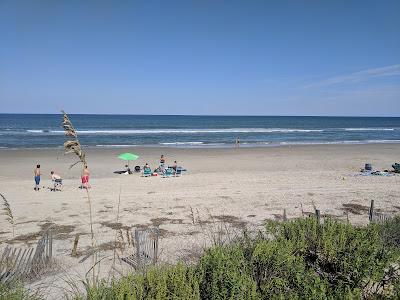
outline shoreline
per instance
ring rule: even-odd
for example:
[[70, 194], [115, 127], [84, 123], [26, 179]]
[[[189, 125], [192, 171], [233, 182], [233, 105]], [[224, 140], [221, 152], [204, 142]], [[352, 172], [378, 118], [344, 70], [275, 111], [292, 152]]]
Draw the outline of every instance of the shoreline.
[[[158, 144], [140, 145], [141, 144], [125, 145], [82, 145], [83, 149], [92, 150], [103, 149], [105, 150], [110, 149], [127, 149], [125, 148], [144, 149], [236, 149], [235, 144], [224, 144], [222, 143], [208, 144], [200, 142], [189, 142], [181, 143], [165, 143], [169, 145]], [[292, 147], [325, 146], [340, 146], [363, 145], [400, 145], [400, 140], [377, 140], [375, 141], [349, 141], [327, 142], [288, 142], [270, 143], [266, 142], [256, 143], [247, 143], [245, 142], [240, 144], [240, 148], [248, 149]], [[0, 146], [0, 151], [9, 151], [42, 150], [64, 150], [63, 146], [53, 147], [8, 147]]]

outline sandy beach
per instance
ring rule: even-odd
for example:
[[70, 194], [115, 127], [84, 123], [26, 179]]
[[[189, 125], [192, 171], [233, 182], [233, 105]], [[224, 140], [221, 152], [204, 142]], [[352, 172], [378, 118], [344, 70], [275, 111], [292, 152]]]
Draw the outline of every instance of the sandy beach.
[[[135, 227], [158, 225], [162, 232], [160, 262], [171, 262], [181, 259], [187, 260], [195, 256], [198, 251], [211, 242], [208, 227], [222, 224], [231, 231], [240, 230], [245, 226], [253, 230], [261, 227], [266, 219], [280, 219], [285, 208], [288, 218], [296, 218], [313, 211], [315, 206], [324, 214], [346, 219], [355, 224], [362, 225], [368, 222], [368, 206], [374, 198], [376, 207], [386, 212], [400, 212], [399, 195], [400, 176], [354, 176], [366, 162], [371, 163], [375, 169], [391, 169], [391, 164], [399, 160], [400, 144], [371, 144], [366, 145], [332, 145], [292, 146], [261, 148], [221, 149], [138, 148], [128, 149], [88, 149], [87, 155], [91, 176], [90, 196], [92, 200], [94, 229], [97, 243], [105, 256], [111, 256], [117, 228], [122, 236], [118, 255], [123, 256], [133, 251], [126, 236]], [[0, 241], [32, 247], [43, 228], [51, 224], [55, 230], [54, 250], [60, 265], [65, 269], [82, 275], [89, 265], [78, 261], [90, 250], [89, 215], [86, 191], [78, 188], [80, 184], [80, 166], [69, 169], [76, 157], [64, 155], [61, 149], [31, 150], [0, 150], [0, 191], [10, 203], [15, 221], [15, 235], [13, 239], [11, 228], [4, 217], [0, 218]], [[124, 163], [117, 158], [118, 153], [127, 151], [137, 153], [141, 158], [131, 165], [144, 165], [147, 161], [153, 169], [157, 164], [160, 155], [164, 154], [170, 164], [175, 160], [189, 171], [180, 178], [142, 178], [140, 174], [118, 175], [112, 172], [123, 167]], [[51, 186], [50, 173], [52, 169], [64, 178], [63, 192], [52, 192], [47, 188]], [[34, 192], [33, 169], [37, 162], [41, 164], [43, 173], [40, 192]], [[70, 255], [76, 232], [81, 234], [78, 246], [79, 257], [73, 259]], [[110, 263], [110, 259], [104, 259], [104, 266]], [[118, 213], [119, 194], [121, 199]]]

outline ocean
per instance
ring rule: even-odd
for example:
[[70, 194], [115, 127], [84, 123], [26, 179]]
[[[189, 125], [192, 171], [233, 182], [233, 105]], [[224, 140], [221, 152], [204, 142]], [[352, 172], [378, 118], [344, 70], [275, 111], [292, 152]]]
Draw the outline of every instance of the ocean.
[[[70, 118], [78, 132], [78, 136], [82, 144], [88, 147], [96, 147], [100, 148], [146, 146], [179, 147], [232, 147], [237, 137], [243, 147], [263, 147], [294, 144], [352, 144], [375, 143], [400, 143], [400, 118], [370, 117], [299, 117], [277, 116], [171, 116], [149, 115], [77, 115], [71, 114]], [[65, 138], [61, 124], [62, 114], [0, 114], [0, 148], [47, 148], [62, 147]]]

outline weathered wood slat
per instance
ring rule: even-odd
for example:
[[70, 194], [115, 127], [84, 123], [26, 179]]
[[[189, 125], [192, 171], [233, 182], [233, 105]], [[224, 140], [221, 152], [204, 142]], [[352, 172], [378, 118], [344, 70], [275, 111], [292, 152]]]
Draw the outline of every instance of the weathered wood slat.
[[383, 223], [393, 218], [393, 216], [386, 214], [382, 213], [378, 213], [374, 212], [371, 216], [371, 220], [369, 220], [373, 223]]
[[53, 239], [51, 230], [48, 230], [38, 242], [36, 248], [18, 248], [7, 245], [2, 251], [0, 262], [0, 282], [7, 282], [18, 279], [24, 279], [27, 277], [34, 276], [50, 262], [52, 257], [52, 245]]
[[135, 254], [121, 259], [135, 268], [142, 268], [150, 264], [155, 264], [158, 259], [158, 250], [159, 228], [153, 228], [151, 229], [142, 230], [136, 229], [132, 235], [132, 240], [135, 240], [134, 245], [136, 249]]

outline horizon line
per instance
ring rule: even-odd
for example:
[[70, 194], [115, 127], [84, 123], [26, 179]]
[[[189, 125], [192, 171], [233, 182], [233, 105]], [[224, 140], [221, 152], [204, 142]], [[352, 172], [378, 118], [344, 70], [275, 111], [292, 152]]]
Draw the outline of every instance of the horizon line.
[[[400, 116], [389, 116], [357, 115], [244, 115], [228, 114], [224, 115], [212, 114], [134, 114], [112, 113], [67, 113], [70, 115], [90, 115], [97, 116], [95, 115], [102, 116], [177, 116], [200, 117], [313, 117], [336, 118], [400, 118]], [[0, 115], [60, 115], [63, 113], [27, 113], [5, 112], [6, 113], [0, 112]]]

